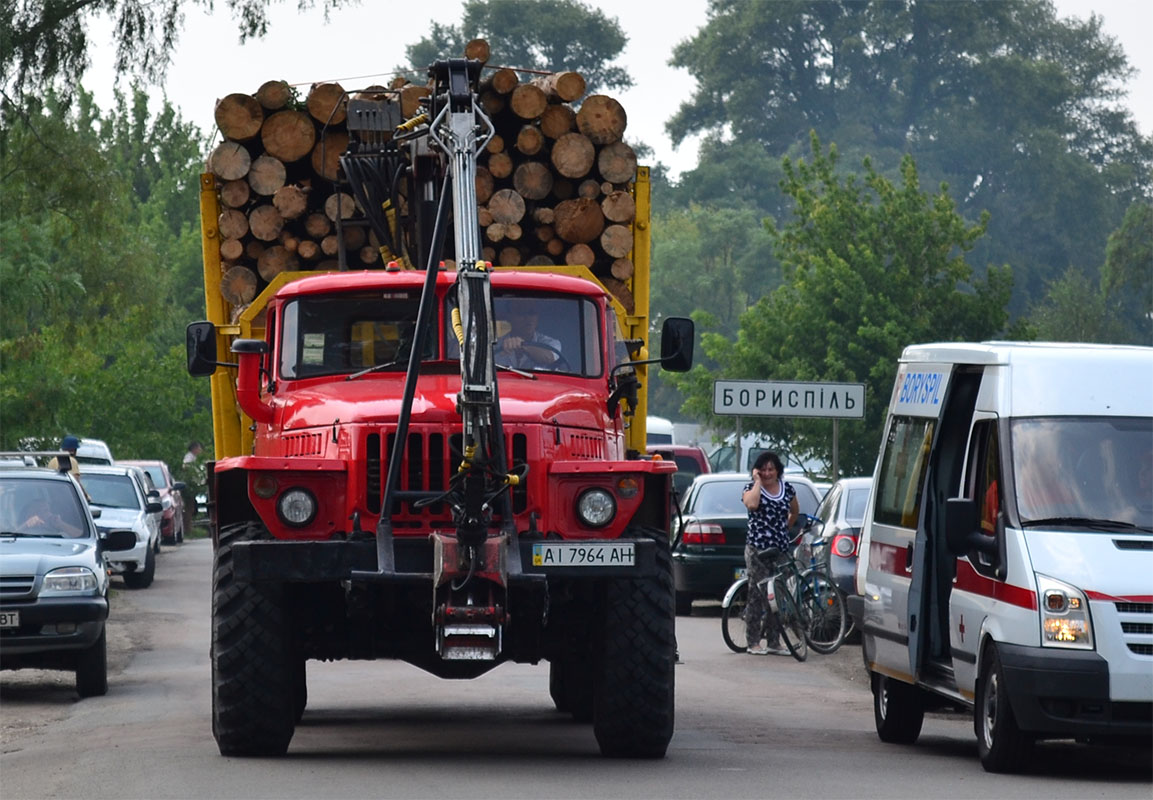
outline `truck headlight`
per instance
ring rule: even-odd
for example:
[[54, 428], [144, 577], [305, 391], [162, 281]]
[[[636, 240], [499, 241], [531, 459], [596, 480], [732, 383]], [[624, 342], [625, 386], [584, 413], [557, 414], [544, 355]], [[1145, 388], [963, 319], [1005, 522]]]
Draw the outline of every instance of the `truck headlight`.
[[604, 489], [594, 488], [583, 492], [579, 497], [577, 503], [577, 513], [582, 522], [590, 527], [603, 527], [613, 520], [616, 513], [616, 503], [613, 495]]
[[296, 527], [303, 527], [312, 522], [317, 512], [317, 501], [312, 493], [302, 488], [293, 488], [283, 493], [277, 503], [277, 511], [282, 521], [289, 525]]
[[1038, 573], [1036, 577], [1038, 585], [1042, 646], [1093, 650], [1094, 643], [1087, 599], [1081, 591], [1070, 585]]
[[57, 592], [91, 592], [97, 590], [97, 580], [95, 574], [89, 569], [82, 567], [64, 567], [50, 571], [45, 575], [42, 586], [41, 594]]

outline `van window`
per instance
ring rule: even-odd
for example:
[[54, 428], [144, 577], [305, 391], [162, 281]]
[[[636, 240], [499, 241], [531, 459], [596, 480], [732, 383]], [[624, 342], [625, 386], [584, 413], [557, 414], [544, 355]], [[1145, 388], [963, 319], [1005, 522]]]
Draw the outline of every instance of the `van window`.
[[878, 479], [874, 520], [878, 523], [915, 529], [919, 516], [919, 508], [936, 421], [928, 418], [894, 417], [891, 422]]

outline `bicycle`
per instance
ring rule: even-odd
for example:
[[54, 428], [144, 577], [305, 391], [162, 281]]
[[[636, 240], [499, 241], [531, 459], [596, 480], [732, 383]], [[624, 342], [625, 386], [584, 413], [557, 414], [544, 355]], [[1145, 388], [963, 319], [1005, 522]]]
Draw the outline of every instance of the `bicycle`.
[[[815, 550], [826, 543], [819, 541], [812, 543], [807, 568], [800, 564], [798, 554], [817, 519], [804, 514], [805, 524], [793, 541], [787, 554], [775, 547], [757, 552], [759, 557], [775, 564], [777, 572], [757, 585], [768, 595], [770, 608], [777, 614], [781, 627], [781, 638], [789, 652], [799, 661], [805, 661], [810, 647], [819, 654], [831, 654], [841, 646], [848, 632], [847, 615], [844, 599], [833, 582], [816, 564]], [[722, 635], [728, 647], [735, 652], [744, 652], [748, 650], [745, 616], [749, 587], [747, 576], [736, 580], [726, 593], [722, 606]]]

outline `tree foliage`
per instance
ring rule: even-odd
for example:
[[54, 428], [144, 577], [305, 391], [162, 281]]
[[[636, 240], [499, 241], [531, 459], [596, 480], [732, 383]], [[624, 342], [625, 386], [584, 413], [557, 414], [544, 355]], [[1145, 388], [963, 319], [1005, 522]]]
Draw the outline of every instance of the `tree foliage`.
[[589, 92], [601, 88], [627, 89], [633, 83], [626, 70], [609, 63], [621, 54], [628, 40], [617, 20], [577, 0], [538, 0], [528, 3], [517, 0], [468, 0], [463, 5], [463, 17], [459, 26], [434, 25], [430, 34], [405, 50], [411, 68], [420, 71], [438, 59], [462, 56], [466, 42], [475, 38], [485, 38], [491, 46], [490, 64], [548, 72], [577, 71], [584, 76]]
[[[905, 345], [921, 341], [982, 339], [1004, 330], [1012, 280], [1008, 268], [991, 268], [985, 279], [976, 279], [965, 257], [984, 233], [987, 219], [969, 225], [958, 213], [945, 185], [934, 195], [922, 193], [916, 165], [910, 156], [901, 161], [901, 183], [893, 184], [865, 159], [862, 176], [837, 174], [837, 148], [823, 149], [814, 135], [810, 161], [785, 159], [782, 191], [795, 203], [789, 222], [768, 229], [784, 271], [784, 283], [743, 314], [736, 340], [713, 330], [701, 336], [701, 350], [719, 366], [715, 371], [699, 366], [676, 381], [687, 398], [684, 410], [719, 427], [730, 425], [712, 417], [712, 384], [716, 378], [866, 383], [866, 416], [863, 423], [841, 423], [841, 468], [844, 474], [864, 474], [872, 468], [897, 359]], [[745, 430], [760, 430], [781, 442], [790, 462], [830, 461], [831, 421], [758, 417], [745, 420]]]
[[[855, 163], [868, 154], [879, 172], [898, 180], [902, 156], [913, 155], [924, 178], [953, 186], [959, 213], [971, 221], [990, 211], [987, 234], [972, 253], [973, 264], [1012, 263], [1015, 277], [1014, 311], [1021, 314], [1068, 265], [1101, 264], [1108, 234], [1118, 226], [1128, 206], [1152, 194], [1153, 143], [1139, 133], [1130, 113], [1123, 108], [1124, 81], [1133, 73], [1117, 43], [1102, 33], [1099, 16], [1083, 21], [1058, 19], [1050, 0], [857, 2], [850, 0], [713, 0], [707, 25], [675, 49], [671, 63], [690, 71], [698, 87], [666, 126], [675, 143], [692, 134], [704, 134], [732, 144], [703, 151], [700, 164], [685, 180], [697, 187], [696, 202], [728, 201], [735, 183], [716, 180], [719, 173], [734, 175], [726, 154], [757, 145], [773, 158], [799, 153], [812, 129]], [[745, 192], [765, 214], [779, 215], [781, 199]]]

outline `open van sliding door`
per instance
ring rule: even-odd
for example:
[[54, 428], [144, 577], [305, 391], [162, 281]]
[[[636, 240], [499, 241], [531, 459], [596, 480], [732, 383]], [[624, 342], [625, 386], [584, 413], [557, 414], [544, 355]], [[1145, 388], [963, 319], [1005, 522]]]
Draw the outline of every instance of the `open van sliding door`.
[[[939, 369], [942, 381], [947, 387], [939, 404], [936, 431], [929, 458], [912, 556], [912, 572], [908, 599], [909, 669], [914, 678], [952, 687], [953, 682], [949, 637], [949, 599], [956, 570], [956, 557], [948, 550], [945, 537], [946, 499], [957, 496], [964, 467], [971, 421], [982, 376], [981, 368], [962, 365], [945, 365], [939, 368], [926, 367], [925, 370]], [[928, 665], [932, 665], [934, 676], [928, 677], [925, 673]]]

